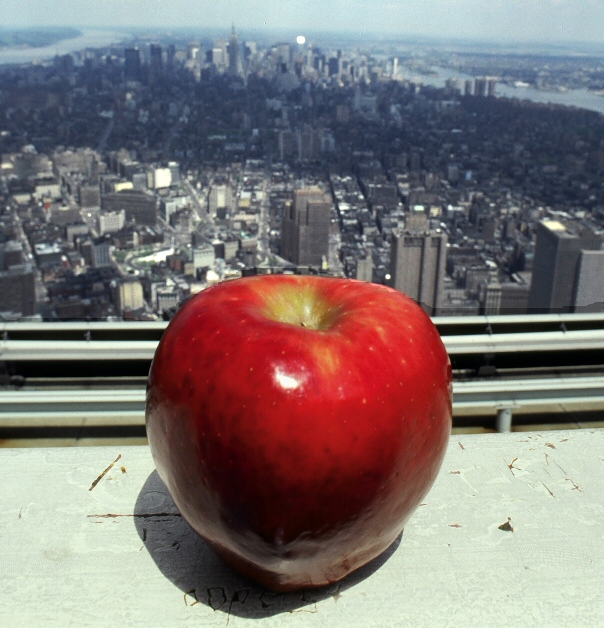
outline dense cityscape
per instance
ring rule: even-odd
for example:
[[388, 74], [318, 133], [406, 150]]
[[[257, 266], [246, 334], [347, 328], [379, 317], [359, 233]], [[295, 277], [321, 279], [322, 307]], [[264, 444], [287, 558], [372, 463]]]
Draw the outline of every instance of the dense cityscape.
[[[597, 96], [604, 87], [604, 57], [432, 52], [417, 53], [412, 45], [298, 41], [265, 43], [242, 40], [234, 26], [221, 39], [157, 36], [55, 57], [47, 62], [0, 65], [0, 320], [148, 320], [169, 318], [186, 298], [219, 281], [244, 275], [283, 272], [344, 276], [390, 285], [414, 297], [431, 315], [522, 314], [529, 312], [601, 312], [604, 308], [604, 118], [597, 111], [500, 96], [497, 89], [529, 86], [542, 93], [583, 89]], [[441, 86], [433, 79], [446, 71]]]

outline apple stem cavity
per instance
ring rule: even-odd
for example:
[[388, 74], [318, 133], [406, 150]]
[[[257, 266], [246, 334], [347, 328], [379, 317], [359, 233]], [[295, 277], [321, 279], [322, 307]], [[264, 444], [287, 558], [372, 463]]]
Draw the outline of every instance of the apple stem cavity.
[[334, 306], [322, 295], [315, 289], [294, 285], [284, 286], [283, 290], [276, 294], [262, 295], [266, 305], [262, 310], [261, 315], [268, 319], [314, 331], [326, 331], [330, 330], [339, 317], [339, 308]]

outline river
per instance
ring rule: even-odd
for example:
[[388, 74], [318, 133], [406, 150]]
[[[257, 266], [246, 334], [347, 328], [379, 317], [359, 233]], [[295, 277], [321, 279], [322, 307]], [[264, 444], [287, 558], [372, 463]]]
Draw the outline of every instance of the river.
[[[497, 83], [496, 90], [496, 96], [526, 100], [543, 103], [551, 103], [582, 108], [604, 114], [604, 98], [586, 89], [576, 89], [559, 92], [553, 91], [539, 90], [533, 87], [515, 87]], [[409, 78], [418, 82], [442, 88], [448, 79], [455, 78], [460, 80], [462, 90], [465, 79], [474, 81], [475, 77], [456, 71], [439, 67], [432, 68], [436, 74], [414, 76]]]
[[37, 48], [12, 48], [0, 49], [0, 65], [34, 63], [54, 58], [57, 55], [62, 55], [91, 48], [101, 48], [122, 42], [130, 38], [128, 33], [103, 29], [91, 30], [84, 30], [80, 36], [59, 41], [51, 45]]

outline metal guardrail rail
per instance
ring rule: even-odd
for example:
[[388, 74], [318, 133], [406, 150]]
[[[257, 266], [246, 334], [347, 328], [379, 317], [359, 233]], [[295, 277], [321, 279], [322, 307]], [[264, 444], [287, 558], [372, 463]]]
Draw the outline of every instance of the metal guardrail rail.
[[[497, 416], [497, 429], [509, 431], [513, 414], [542, 413], [562, 413], [572, 411], [604, 411], [604, 314], [567, 315], [556, 315], [434, 318], [455, 368], [460, 373], [480, 373], [485, 365], [490, 375], [502, 366], [507, 378], [474, 379], [454, 382], [454, 418]], [[28, 382], [22, 389], [0, 388], [0, 428], [19, 427], [143, 425], [144, 421], [144, 388], [120, 385], [117, 389], [103, 390], [102, 376], [121, 378], [132, 376], [142, 382], [167, 322], [117, 322], [31, 323], [0, 323], [0, 370], [20, 376], [21, 383]], [[56, 383], [44, 389], [35, 389], [36, 376], [52, 380]], [[568, 365], [586, 369], [582, 376], [568, 376]], [[55, 384], [62, 379], [73, 384], [60, 391]], [[533, 376], [535, 365], [542, 369], [540, 378]], [[81, 386], [85, 377], [91, 382], [87, 390]]]
[[[515, 331], [530, 332], [568, 330], [604, 329], [604, 314], [599, 313], [576, 314], [543, 314], [517, 315], [433, 317], [432, 320], [442, 335], [461, 335], [487, 333], [503, 333]], [[168, 323], [164, 321], [61, 321], [54, 322], [24, 321], [0, 322], [0, 338], [11, 339], [36, 338], [41, 339], [78, 338], [123, 340], [134, 336], [149, 339], [159, 339]]]
[[[512, 316], [434, 317], [434, 321], [450, 354], [454, 371], [492, 372], [499, 369], [567, 367], [577, 365], [604, 367], [604, 314], [545, 314], [547, 315]], [[23, 377], [66, 377], [125, 376], [129, 375], [146, 376], [153, 353], [168, 323], [160, 321], [156, 322], [0, 322], [0, 374], [4, 365], [11, 365], [8, 372]], [[83, 365], [75, 369], [74, 364]]]
[[0, 344], [0, 361], [11, 362], [34, 361], [133, 361], [151, 361], [158, 343], [157, 340], [26, 340], [2, 340]]
[[[513, 414], [599, 410], [604, 410], [604, 377], [583, 377], [455, 382], [453, 389], [453, 413], [455, 418], [486, 416], [495, 416], [499, 431], [509, 431]], [[117, 390], [5, 390], [0, 393], [0, 427], [51, 427], [144, 425], [145, 401], [145, 389], [140, 388]]]
[[[27, 361], [62, 361], [109, 360], [113, 361], [132, 360], [151, 361], [159, 340], [8, 340], [0, 340], [0, 361], [12, 362]], [[592, 330], [516, 333], [482, 334], [455, 336], [442, 336], [443, 341], [450, 355], [475, 355], [505, 353], [520, 353], [558, 351], [604, 350], [604, 329]]]

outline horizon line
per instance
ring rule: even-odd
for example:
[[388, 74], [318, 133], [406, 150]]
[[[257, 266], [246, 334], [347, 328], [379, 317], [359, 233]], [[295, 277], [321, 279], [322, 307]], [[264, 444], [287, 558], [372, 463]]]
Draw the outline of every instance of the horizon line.
[[[602, 46], [602, 55], [604, 55], [604, 42], [591, 39], [562, 40], [558, 39], [531, 39], [519, 37], [477, 37], [469, 35], [437, 34], [370, 30], [362, 31], [355, 29], [345, 30], [315, 29], [297, 29], [293, 26], [285, 26], [271, 27], [259, 25], [246, 27], [237, 27], [236, 30], [239, 34], [247, 32], [257, 34], [266, 34], [290, 32], [297, 35], [315, 36], [356, 38], [386, 40], [390, 42], [397, 39], [439, 43], [488, 45], [495, 47], [519, 45], [546, 46], [554, 48], [563, 48], [571, 46]], [[176, 25], [172, 26], [160, 25], [114, 25], [70, 24], [65, 23], [40, 25], [10, 24], [5, 23], [0, 26], [0, 31], [40, 31], [56, 29], [68, 29], [98, 31], [129, 31], [137, 33], [148, 31], [160, 31], [166, 34], [177, 31], [230, 31], [229, 27], [212, 25]]]

